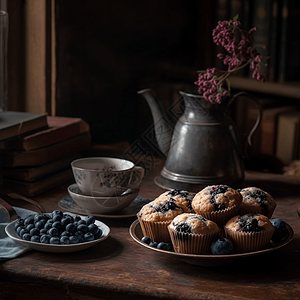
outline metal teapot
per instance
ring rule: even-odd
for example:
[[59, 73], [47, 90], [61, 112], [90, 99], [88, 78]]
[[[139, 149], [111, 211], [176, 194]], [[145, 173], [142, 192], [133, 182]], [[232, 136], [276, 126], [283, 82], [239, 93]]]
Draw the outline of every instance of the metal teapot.
[[259, 110], [257, 120], [249, 134], [246, 143], [251, 145], [251, 137], [259, 125], [262, 117], [262, 110], [258, 101], [250, 95], [244, 92], [239, 93], [231, 98], [226, 99], [220, 104], [212, 104], [204, 99], [202, 95], [181, 91], [180, 94], [183, 98], [184, 102], [184, 112], [177, 121], [174, 127], [168, 118], [161, 104], [155, 97], [151, 89], [144, 89], [137, 92], [144, 97], [148, 104], [152, 113], [156, 138], [160, 150], [166, 157], [166, 162], [159, 176], [155, 177], [155, 183], [159, 186], [165, 189], [178, 189], [196, 192], [208, 185], [217, 184], [226, 184], [234, 188], [241, 187], [244, 180], [244, 164], [243, 160], [246, 154], [242, 149], [236, 127], [233, 121], [227, 112], [227, 107], [237, 98], [243, 94], [253, 101], [257, 106]]

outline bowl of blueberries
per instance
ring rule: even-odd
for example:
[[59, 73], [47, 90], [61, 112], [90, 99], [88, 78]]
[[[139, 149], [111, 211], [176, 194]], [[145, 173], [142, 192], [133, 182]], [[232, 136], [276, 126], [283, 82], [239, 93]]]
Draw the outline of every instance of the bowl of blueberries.
[[110, 228], [105, 224], [95, 219], [93, 215], [83, 216], [70, 213], [64, 213], [59, 210], [55, 210], [51, 213], [36, 213], [24, 218], [20, 218], [8, 224], [5, 229], [6, 234], [12, 239], [17, 242], [32, 249], [45, 252], [63, 253], [80, 251], [91, 247], [107, 238], [110, 232]]

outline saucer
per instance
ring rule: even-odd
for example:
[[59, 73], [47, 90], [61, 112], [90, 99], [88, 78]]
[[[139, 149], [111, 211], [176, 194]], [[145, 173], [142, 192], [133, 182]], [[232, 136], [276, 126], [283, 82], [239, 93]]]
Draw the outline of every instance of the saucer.
[[[68, 193], [77, 204], [79, 206], [86, 210], [91, 214], [110, 214], [123, 209], [129, 206], [134, 199], [135, 199], [139, 192], [139, 188], [131, 189], [131, 193], [121, 196], [108, 197], [90, 196], [84, 195], [75, 182], [68, 187]], [[122, 189], [121, 192], [123, 192], [127, 189]]]
[[92, 215], [96, 217], [103, 218], [124, 218], [135, 217], [139, 210], [146, 204], [150, 202], [150, 200], [146, 198], [142, 197], [138, 195], [134, 199], [129, 206], [119, 211], [109, 214], [102, 214], [92, 213], [84, 208], [77, 204], [71, 196], [66, 196], [61, 200], [58, 202], [59, 207], [67, 211], [83, 215]]

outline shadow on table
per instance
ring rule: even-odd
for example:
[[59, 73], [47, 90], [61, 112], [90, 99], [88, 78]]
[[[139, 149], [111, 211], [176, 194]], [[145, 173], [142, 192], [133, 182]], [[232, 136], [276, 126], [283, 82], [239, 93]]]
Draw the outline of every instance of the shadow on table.
[[106, 240], [97, 244], [92, 247], [82, 251], [67, 253], [40, 253], [39, 259], [50, 262], [55, 262], [67, 264], [69, 263], [95, 262], [112, 259], [120, 255], [123, 250], [122, 244], [116, 239], [109, 236]]

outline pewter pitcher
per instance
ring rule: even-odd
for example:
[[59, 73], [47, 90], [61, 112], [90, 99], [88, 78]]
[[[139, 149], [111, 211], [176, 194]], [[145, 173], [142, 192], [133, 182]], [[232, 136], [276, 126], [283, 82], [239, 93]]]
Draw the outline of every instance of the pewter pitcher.
[[204, 99], [202, 95], [185, 92], [180, 92], [184, 102], [184, 111], [178, 120], [173, 130], [170, 129], [171, 126], [160, 103], [154, 96], [150, 88], [137, 92], [143, 95], [149, 105], [152, 113], [157, 141], [160, 149], [166, 156], [166, 162], [159, 176], [155, 178], [155, 183], [165, 189], [182, 189], [192, 192], [196, 192], [208, 185], [217, 184], [226, 184], [234, 188], [241, 187], [244, 179], [244, 163], [243, 161], [245, 154], [242, 149], [238, 134], [234, 123], [227, 111], [228, 106], [237, 98], [242, 94], [246, 94], [259, 108], [259, 113], [255, 124], [248, 136], [248, 142], [251, 143], [251, 136], [259, 125], [262, 115], [262, 111], [259, 102], [250, 95], [244, 93], [240, 93], [231, 98], [226, 99], [220, 104], [212, 104]]

